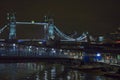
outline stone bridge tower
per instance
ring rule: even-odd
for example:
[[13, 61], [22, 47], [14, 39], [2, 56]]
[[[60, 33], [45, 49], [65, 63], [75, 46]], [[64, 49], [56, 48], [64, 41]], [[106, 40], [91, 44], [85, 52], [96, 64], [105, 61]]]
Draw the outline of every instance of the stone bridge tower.
[[7, 13], [7, 19], [9, 22], [9, 39], [16, 39], [16, 22], [15, 13]]

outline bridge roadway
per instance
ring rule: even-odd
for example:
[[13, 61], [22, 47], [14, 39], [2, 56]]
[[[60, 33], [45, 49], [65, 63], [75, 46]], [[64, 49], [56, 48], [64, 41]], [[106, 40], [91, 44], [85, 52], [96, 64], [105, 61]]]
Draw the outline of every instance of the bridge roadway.
[[120, 52], [120, 48], [119, 50], [120, 44], [112, 43], [105, 43], [101, 44], [97, 43], [80, 42], [74, 41], [68, 41], [60, 40], [62, 41], [56, 40], [56, 41], [54, 40], [46, 41], [43, 39], [24, 39], [14, 40], [4, 39], [0, 39], [0, 43], [1, 42], [9, 44], [15, 43], [21, 45], [33, 46], [42, 47], [55, 48], [69, 50], [86, 51], [84, 52], [101, 52], [112, 53], [112, 52], [116, 53]]
[[[6, 54], [1, 55], [3, 54], [0, 54], [0, 61], [1, 63], [4, 62], [30, 62], [45, 61], [53, 63], [55, 62], [64, 64], [75, 65], [73, 64], [77, 65], [81, 65], [82, 64], [82, 60], [80, 58], [76, 58], [71, 56], [67, 56], [67, 55], [60, 53], [59, 55], [59, 53], [56, 55], [52, 53], [52, 56], [50, 52], [50, 54], [46, 54], [45, 56], [44, 52], [42, 56], [40, 53], [42, 52], [39, 52], [33, 49], [32, 53], [28, 47], [27, 50], [23, 47], [24, 50], [23, 51], [16, 49], [14, 51], [14, 48], [10, 49], [7, 50], [7, 46], [3, 51], [3, 48], [1, 52], [0, 50], [0, 53], [4, 53]], [[103, 49], [104, 51], [105, 52], [104, 48], [105, 49], [106, 49], [106, 53], [107, 52], [110, 52], [112, 48], [113, 49], [119, 48], [120, 44], [119, 46], [119, 44], [91, 44], [87, 43], [75, 42], [59, 42], [61, 43], [57, 43], [58, 46], [59, 44], [59, 48], [57, 46], [57, 49], [61, 49], [61, 48], [67, 50], [71, 49], [72, 50], [84, 51], [91, 52], [91, 53], [94, 52], [99, 52], [99, 51], [103, 52]], [[35, 46], [37, 50], [37, 47], [43, 47], [43, 45], [37, 46], [39, 45], [35, 43], [38, 43], [39, 39], [38, 41], [28, 40], [27, 40], [25, 41], [23, 42], [25, 43], [20, 44], [22, 43], [16, 45], [19, 45], [17, 46], [22, 45], [29, 45], [31, 46], [31, 44], [28, 43], [28, 42], [32, 43], [33, 46]], [[56, 44], [55, 45], [51, 46], [47, 46], [48, 48], [52, 48], [51, 49], [56, 47]], [[120, 50], [118, 49], [119, 50], [113, 50], [111, 51], [115, 53], [115, 51], [117, 52], [116, 53], [120, 52]], [[5, 44], [14, 44], [10, 42], [9, 42], [5, 42]], [[100, 65], [102, 64], [98, 62], [99, 66]], [[110, 50], [108, 50], [106, 48], [110, 48]], [[118, 66], [118, 64], [116, 65], [112, 65], [114, 66]], [[25, 44], [26, 41], [27, 43], [28, 44]]]
[[72, 58], [68, 57], [70, 58], [66, 57], [30, 57], [24, 56], [26, 57], [20, 56], [22, 57], [18, 56], [20, 57], [16, 56], [0, 56], [0, 63], [6, 63], [4, 62], [9, 63], [14, 63], [18, 62], [16, 63], [21, 62], [42, 62], [55, 63], [59, 63], [73, 65], [74, 64], [78, 65], [79, 64], [80, 65], [82, 61], [80, 60], [82, 59], [76, 59]]
[[69, 56], [69, 55], [64, 54], [63, 51], [61, 51], [56, 49], [52, 49], [52, 48], [49, 50], [50, 49], [46, 50], [46, 48], [44, 48], [33, 46], [20, 45], [16, 44], [17, 45], [13, 44], [3, 44], [5, 45], [1, 45], [0, 50], [0, 63], [5, 62], [3, 63], [7, 62], [6, 63], [10, 62], [14, 63], [12, 62], [37, 62], [44, 61], [53, 63], [55, 62], [65, 64], [67, 63], [72, 64], [76, 62], [76, 60], [79, 62], [81, 62], [81, 60], [79, 59], [75, 59], [74, 58]]

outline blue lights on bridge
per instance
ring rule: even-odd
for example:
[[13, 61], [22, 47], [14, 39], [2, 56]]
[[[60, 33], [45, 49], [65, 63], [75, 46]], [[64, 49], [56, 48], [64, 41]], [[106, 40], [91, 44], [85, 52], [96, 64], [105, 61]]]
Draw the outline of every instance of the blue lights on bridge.
[[46, 45], [46, 41], [44, 40], [37, 42], [41, 45]]
[[98, 56], [98, 57], [102, 55], [99, 53], [97, 53], [96, 56]]
[[99, 61], [102, 59], [101, 53], [97, 53], [95, 58], [98, 62]]

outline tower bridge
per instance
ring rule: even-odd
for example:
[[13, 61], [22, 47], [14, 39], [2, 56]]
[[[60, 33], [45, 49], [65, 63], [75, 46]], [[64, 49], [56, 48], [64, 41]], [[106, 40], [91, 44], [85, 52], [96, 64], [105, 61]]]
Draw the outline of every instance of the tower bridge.
[[[22, 25], [20, 26], [25, 25], [41, 25], [40, 28], [41, 26], [45, 29], [43, 30], [44, 32], [44, 38], [39, 40], [41, 40], [48, 41], [57, 39], [55, 38], [58, 37], [59, 37], [59, 40], [62, 41], [69, 41], [67, 42], [72, 41], [85, 42], [89, 41], [87, 39], [87, 35], [88, 34], [84, 33], [79, 37], [77, 38], [73, 38], [65, 34], [58, 29], [54, 24], [54, 23], [53, 19], [50, 19], [46, 20], [46, 18], [44, 22], [33, 22], [35, 21], [29, 22], [27, 22], [23, 21], [25, 22], [21, 21], [23, 22], [16, 21], [16, 18], [14, 13], [8, 13], [7, 16], [8, 24], [1, 28], [0, 30], [0, 34], [3, 33], [4, 30], [8, 27], [9, 27], [9, 36], [8, 40], [12, 41], [10, 40], [16, 40], [16, 35], [17, 37], [16, 33], [16, 29], [17, 25]], [[18, 42], [21, 41], [25, 40], [26, 41], [38, 41], [39, 39], [38, 40], [36, 39], [25, 39], [27, 40], [24, 39], [22, 40], [18, 40]], [[4, 39], [0, 40], [0, 41], [4, 41], [2, 40]]]
[[[46, 17], [44, 22], [33, 22], [35, 21], [30, 22], [20, 21], [16, 21], [16, 18], [14, 13], [8, 13], [7, 16], [8, 23], [3, 27], [0, 29], [0, 33], [3, 33], [8, 26], [9, 28], [9, 37], [6, 39], [0, 39], [0, 47], [2, 50], [4, 46], [4, 49], [7, 49], [12, 47], [13, 52], [15, 48], [20, 49], [24, 47], [28, 49], [28, 54], [30, 50], [31, 52], [31, 47], [30, 49], [26, 47], [34, 46], [37, 47], [43, 47], [47, 48], [48, 51], [52, 52], [52, 54], [54, 54], [54, 50], [51, 49], [54, 48], [61, 50], [60, 49], [61, 47], [62, 51], [64, 49], [73, 49], [77, 48], [77, 50], [79, 46], [79, 42], [87, 42], [87, 35], [88, 34], [84, 33], [79, 37], [77, 38], [73, 38], [65, 34], [58, 29], [57, 26], [55, 26], [53, 19], [51, 19], [45, 20], [47, 19]], [[16, 27], [20, 27], [16, 25], [37, 25], [43, 28], [43, 32], [44, 38], [40, 39], [18, 39], [16, 33], [17, 33], [16, 31]], [[26, 50], [27, 49], [23, 49], [23, 53], [24, 53], [24, 51], [27, 56]], [[72, 44], [71, 43], [75, 45], [70, 45], [68, 44]], [[23, 45], [22, 46], [22, 47], [19, 46]], [[58, 52], [61, 53], [61, 51]], [[55, 38], [57, 37], [58, 39]], [[6, 44], [1, 44], [4, 43]], [[71, 46], [70, 48], [68, 47]], [[20, 52], [15, 52], [18, 53]], [[39, 32], [38, 34], [40, 34]], [[42, 51], [44, 51], [43, 49]], [[10, 55], [12, 55], [11, 53]], [[28, 28], [29, 30], [29, 27]], [[63, 45], [64, 44], [66, 45]], [[10, 50], [11, 52], [11, 49]]]
[[[96, 53], [94, 55], [98, 54], [95, 52], [103, 52], [107, 53], [112, 52], [118, 53], [119, 51], [120, 53], [119, 44], [93, 44], [89, 43], [90, 40], [88, 35], [89, 35], [88, 33], [84, 33], [79, 36], [78, 38], [74, 38], [67, 35], [60, 31], [54, 23], [53, 19], [49, 19], [44, 21], [45, 22], [37, 22], [31, 21], [33, 22], [28, 22], [20, 21], [22, 22], [16, 21], [15, 13], [8, 13], [7, 16], [8, 22], [5, 26], [0, 29], [0, 34], [3, 33], [6, 28], [9, 27], [9, 35], [8, 39], [0, 39], [0, 56], [2, 56], [6, 55], [8, 57], [12, 56], [13, 59], [13, 57], [17, 59], [16, 56], [19, 57], [27, 58], [32, 57], [36, 58], [49, 57], [54, 57], [59, 58], [57, 57], [67, 58], [65, 57], [81, 59], [86, 55], [84, 52]], [[40, 39], [17, 39], [16, 30], [17, 25], [41, 25], [39, 26], [44, 28], [43, 29], [44, 33], [41, 35], [44, 35], [44, 38]], [[99, 57], [100, 53], [97, 57]], [[55, 38], [58, 37], [58, 39]], [[96, 60], [98, 60], [97, 58]], [[4, 43], [6, 44], [3, 44]]]
[[[60, 31], [54, 23], [54, 20], [50, 18], [49, 20], [45, 15], [45, 21], [43, 22], [33, 22], [35, 21], [29, 22], [22, 21], [20, 22], [21, 21], [16, 21], [16, 18], [15, 13], [8, 13], [7, 16], [8, 23], [3, 27], [0, 30], [0, 34], [3, 33], [6, 28], [9, 27], [9, 37], [6, 39], [0, 39], [0, 42], [11, 43], [24, 44], [25, 42], [25, 45], [30, 44], [36, 45], [37, 42], [37, 46], [40, 45], [40, 47], [43, 42], [45, 44], [41, 46], [49, 47], [47, 46], [52, 47], [65, 48], [80, 49], [84, 47], [93, 47], [93, 45], [99, 47], [100, 49], [101, 45], [95, 44], [89, 44], [89, 41], [92, 41], [89, 39], [89, 35], [86, 31], [86, 34], [85, 32], [80, 35], [79, 37], [75, 38], [69, 36]], [[40, 25], [40, 27], [43, 27], [43, 32], [45, 32], [41, 35], [44, 35], [44, 38], [40, 39], [17, 39], [16, 36], [17, 38], [16, 31], [16, 27], [19, 27], [16, 25]], [[109, 46], [102, 44], [102, 48], [103, 46], [107, 46], [104, 48], [107, 49], [105, 48]], [[116, 44], [111, 44], [112, 46], [116, 46]], [[57, 39], [55, 38], [58, 37]]]

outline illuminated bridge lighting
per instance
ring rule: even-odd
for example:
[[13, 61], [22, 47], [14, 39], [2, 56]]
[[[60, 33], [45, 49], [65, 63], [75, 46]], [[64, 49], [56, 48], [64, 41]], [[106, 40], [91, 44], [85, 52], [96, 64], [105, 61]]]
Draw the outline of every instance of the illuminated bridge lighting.
[[96, 56], [98, 56], [98, 57], [102, 55], [99, 53], [97, 53]]
[[16, 24], [28, 24], [41, 25], [48, 25], [48, 23], [44, 23], [36, 22], [31, 21], [33, 22], [16, 22]]

